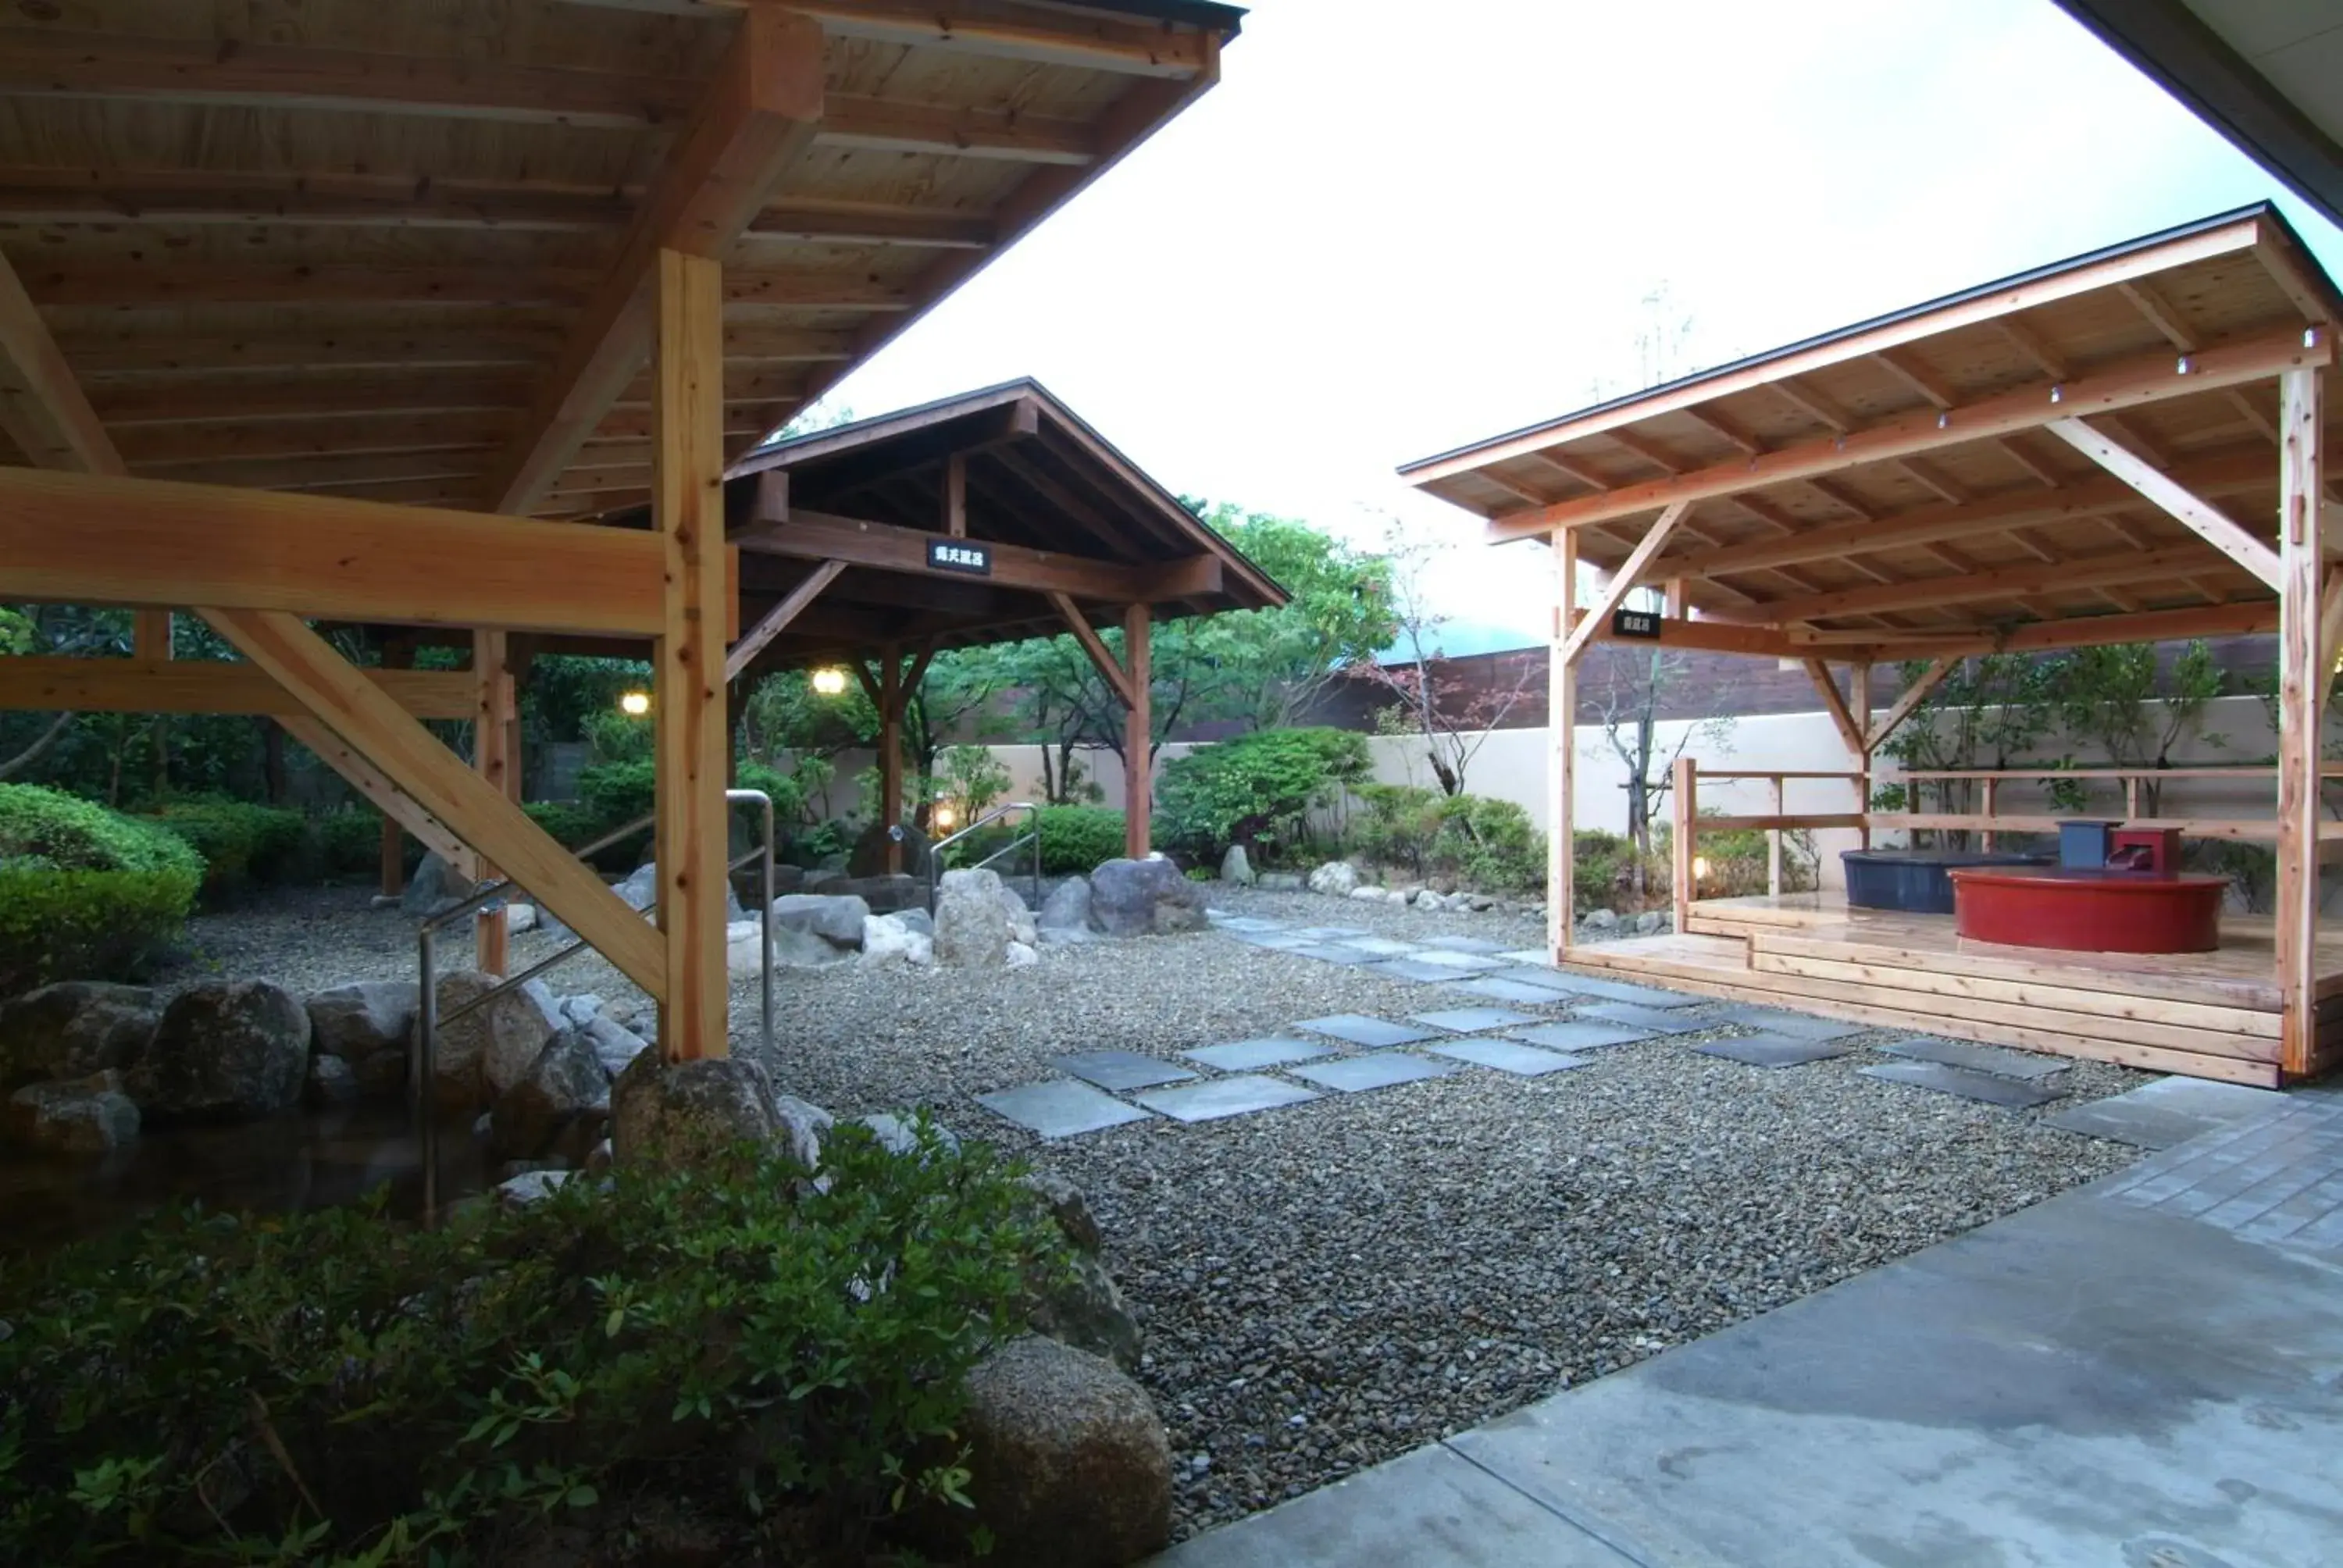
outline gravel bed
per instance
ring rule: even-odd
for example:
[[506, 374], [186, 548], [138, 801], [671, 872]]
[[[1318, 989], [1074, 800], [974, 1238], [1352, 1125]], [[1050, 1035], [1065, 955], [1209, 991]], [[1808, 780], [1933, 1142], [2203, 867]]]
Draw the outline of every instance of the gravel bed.
[[[1691, 1051], [1729, 1026], [1595, 1052], [1592, 1066], [1530, 1080], [1482, 1070], [1194, 1126], [1154, 1119], [1046, 1145], [977, 1105], [973, 1096], [1054, 1075], [1051, 1055], [1103, 1046], [1156, 1054], [1279, 1031], [1314, 1015], [1355, 1011], [1394, 1017], [1482, 1000], [1442, 985], [1412, 985], [1210, 934], [1052, 949], [1026, 970], [866, 973], [852, 965], [779, 975], [781, 1026], [771, 1066], [781, 1086], [843, 1114], [924, 1105], [949, 1125], [1060, 1170], [1086, 1189], [1107, 1237], [1107, 1257], [1147, 1332], [1146, 1382], [1168, 1422], [1180, 1476], [1176, 1522], [1182, 1535], [1278, 1502], [2125, 1167], [2136, 1151], [2042, 1126], [2039, 1118], [1863, 1078], [1873, 1051], [1775, 1072]], [[355, 892], [311, 893], [196, 922], [196, 942], [227, 973], [268, 975], [304, 987], [414, 970], [412, 927]], [[1214, 904], [1234, 913], [1413, 938], [1466, 933], [1534, 948], [1544, 922], [1523, 914], [1431, 914], [1361, 901], [1214, 889]], [[2149, 1075], [2077, 1061], [2059, 1081], [2078, 1100], [2121, 1091]], [[557, 991], [627, 995], [615, 972], [590, 956], [557, 973]], [[736, 1049], [755, 1050], [756, 980], [735, 985]]]

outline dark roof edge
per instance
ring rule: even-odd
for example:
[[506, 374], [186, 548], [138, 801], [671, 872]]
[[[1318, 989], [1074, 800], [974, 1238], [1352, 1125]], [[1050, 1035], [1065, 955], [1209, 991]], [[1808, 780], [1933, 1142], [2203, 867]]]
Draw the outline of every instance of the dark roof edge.
[[2333, 294], [2336, 286], [2275, 204], [2265, 200], [1993, 280], [1647, 387], [1400, 465], [1397, 471], [1403, 477], [1420, 469], [1711, 381], [2036, 281], [2252, 218], [2273, 221], [2299, 254], [2300, 259]]
[[1075, 0], [1084, 8], [1114, 12], [1149, 19], [1216, 29], [1232, 37], [1240, 32], [1247, 9], [1242, 6], [1219, 4], [1212, 0]]

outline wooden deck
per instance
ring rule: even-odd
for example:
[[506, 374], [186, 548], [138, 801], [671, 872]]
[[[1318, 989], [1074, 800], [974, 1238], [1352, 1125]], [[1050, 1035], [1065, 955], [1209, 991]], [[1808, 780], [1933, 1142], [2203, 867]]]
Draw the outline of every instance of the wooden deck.
[[[2248, 1084], [2279, 1083], [2280, 1006], [2272, 922], [2249, 917], [2225, 919], [2219, 951], [2195, 955], [2087, 954], [1980, 943], [1956, 937], [1951, 917], [1848, 910], [1839, 893], [1701, 900], [1682, 932], [1573, 948], [1571, 964], [1712, 995], [1801, 1009], [1857, 1021]], [[2343, 1064], [2343, 938], [2318, 943], [2318, 1070]]]

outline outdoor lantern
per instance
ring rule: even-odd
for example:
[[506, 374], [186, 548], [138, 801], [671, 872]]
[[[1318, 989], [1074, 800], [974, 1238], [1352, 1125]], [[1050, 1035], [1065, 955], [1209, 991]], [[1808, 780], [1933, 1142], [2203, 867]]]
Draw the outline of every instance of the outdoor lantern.
[[630, 717], [639, 718], [648, 715], [651, 703], [649, 694], [640, 690], [628, 690], [618, 698], [618, 706], [621, 711]]
[[1710, 865], [1705, 858], [1696, 856], [1693, 862], [1692, 872], [1695, 883], [1704, 881], [1710, 875]]
[[937, 802], [932, 809], [931, 816], [934, 826], [941, 829], [950, 829], [956, 822], [956, 812], [948, 802]]
[[834, 697], [844, 693], [847, 682], [846, 671], [834, 666], [816, 668], [811, 674], [811, 685], [814, 692], [826, 697]]

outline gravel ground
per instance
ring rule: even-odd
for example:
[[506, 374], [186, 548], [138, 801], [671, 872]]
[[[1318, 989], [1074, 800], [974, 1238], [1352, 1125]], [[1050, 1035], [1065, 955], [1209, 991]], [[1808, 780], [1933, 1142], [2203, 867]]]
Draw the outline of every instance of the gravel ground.
[[[1046, 1145], [973, 1103], [975, 1095], [1055, 1075], [1046, 1059], [1061, 1051], [1111, 1046], [1157, 1055], [1266, 1033], [1329, 1012], [1406, 1013], [1483, 1000], [1202, 934], [1057, 950], [1023, 971], [866, 974], [854, 967], [782, 974], [775, 1073], [781, 1086], [842, 1114], [923, 1104], [948, 1124], [1059, 1169], [1087, 1190], [1107, 1237], [1108, 1257], [1148, 1332], [1147, 1382], [1169, 1423], [1181, 1479], [1177, 1520], [1182, 1534], [1251, 1512], [1776, 1305], [2128, 1164], [2134, 1151], [2041, 1126], [2037, 1118], [1860, 1077], [1873, 1052], [1771, 1072], [1694, 1054], [1685, 1035], [1595, 1052], [1593, 1066], [1529, 1081], [1483, 1070], [1195, 1126], [1151, 1120]], [[363, 890], [313, 893], [196, 922], [197, 945], [223, 971], [307, 986], [415, 972], [411, 928], [395, 914], [368, 911]], [[1535, 947], [1543, 923], [1522, 915], [1431, 914], [1345, 900], [1214, 890], [1230, 912], [1414, 938], [1463, 933]], [[2061, 1081], [2078, 1099], [2121, 1091], [2148, 1075], [2077, 1062]], [[629, 993], [613, 970], [589, 957], [555, 974], [557, 992]], [[736, 1047], [755, 1049], [755, 980], [735, 986]]]

